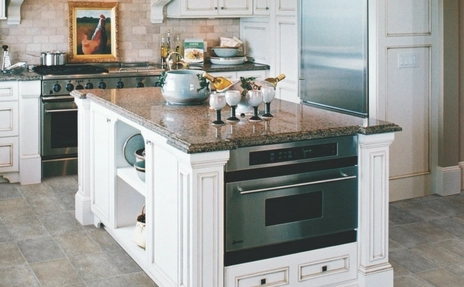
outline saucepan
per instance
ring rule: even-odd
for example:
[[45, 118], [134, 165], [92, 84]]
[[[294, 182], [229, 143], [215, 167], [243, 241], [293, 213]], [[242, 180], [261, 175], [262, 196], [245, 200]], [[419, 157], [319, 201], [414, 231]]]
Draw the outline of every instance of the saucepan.
[[49, 66], [60, 65], [65, 65], [67, 60], [67, 57], [65, 52], [55, 51], [51, 51], [53, 52], [42, 52], [40, 58], [40, 64], [43, 65]]

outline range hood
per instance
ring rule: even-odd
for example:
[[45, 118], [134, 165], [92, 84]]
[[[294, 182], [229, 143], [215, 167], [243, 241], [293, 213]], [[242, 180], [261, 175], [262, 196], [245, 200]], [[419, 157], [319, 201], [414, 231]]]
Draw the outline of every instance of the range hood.
[[20, 24], [21, 20], [21, 6], [24, 1], [25, 0], [7, 0], [6, 5], [7, 5], [6, 9], [7, 19], [7, 24], [10, 25], [16, 25]]

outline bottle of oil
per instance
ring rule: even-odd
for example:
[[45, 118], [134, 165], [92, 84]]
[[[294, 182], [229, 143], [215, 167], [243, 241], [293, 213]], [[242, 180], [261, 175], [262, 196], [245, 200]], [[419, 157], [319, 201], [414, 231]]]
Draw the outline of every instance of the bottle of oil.
[[175, 52], [180, 53], [178, 54], [180, 55], [175, 55], [175, 63], [177, 63], [181, 62], [181, 56], [178, 56], [183, 54], [182, 44], [180, 40], [180, 36], [178, 33], [175, 38]]
[[202, 76], [208, 80], [210, 81], [211, 85], [213, 85], [216, 90], [219, 91], [223, 91], [232, 85], [233, 83], [229, 80], [223, 77], [215, 77], [211, 75], [206, 72], [204, 72]]
[[166, 58], [168, 55], [169, 51], [166, 40], [164, 33], [161, 37], [160, 52], [161, 61], [161, 65], [164, 69], [165, 68], [167, 64], [166, 62]]

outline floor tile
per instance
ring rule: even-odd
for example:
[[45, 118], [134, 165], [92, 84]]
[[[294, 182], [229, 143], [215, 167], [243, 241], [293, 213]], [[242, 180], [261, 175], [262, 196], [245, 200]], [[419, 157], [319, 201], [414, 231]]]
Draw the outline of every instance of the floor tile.
[[39, 237], [48, 236], [50, 235], [38, 218], [34, 215], [35, 216], [28, 216], [12, 218], [13, 217], [6, 218], [4, 221], [6, 227], [8, 231], [11, 236], [11, 240], [15, 241], [22, 240]]
[[15, 218], [25, 216], [32, 216], [36, 214], [33, 211], [23, 198], [12, 198], [10, 199], [0, 200], [0, 218]]
[[114, 277], [119, 275], [117, 268], [115, 267], [104, 253], [99, 253], [95, 254], [88, 254], [71, 257], [69, 260], [82, 279], [85, 281], [92, 281], [99, 280], [105, 278]]
[[418, 246], [411, 250], [428, 259], [436, 264], [441, 267], [445, 267], [446, 268], [452, 265], [464, 264], [464, 258], [443, 248], [440, 243], [429, 243], [431, 244], [426, 244]]
[[121, 246], [102, 228], [94, 228], [86, 232], [88, 232], [88, 233], [97, 243], [103, 251], [119, 251], [123, 250]]
[[138, 272], [142, 271], [142, 270], [139, 266], [127, 253], [122, 250], [120, 251], [116, 251], [106, 252], [106, 254], [111, 261], [118, 269], [121, 274], [124, 274]]
[[395, 277], [394, 282], [394, 287], [434, 287], [434, 285], [429, 284], [429, 283], [418, 278], [414, 276], [403, 276], [399, 277]]
[[56, 240], [63, 250], [67, 257], [92, 253], [97, 253], [102, 251], [97, 244], [85, 231], [81, 231], [81, 232], [62, 234], [55, 236]]
[[26, 259], [28, 263], [32, 263], [57, 259], [65, 257], [55, 239], [49, 236], [45, 236], [47, 237], [43, 237], [18, 241], [17, 243], [22, 253]]
[[409, 250], [401, 250], [399, 251], [390, 252], [390, 256], [391, 260], [395, 261], [397, 264], [413, 273], [435, 269], [439, 267], [438, 265], [434, 263], [430, 260], [422, 256], [416, 252]]
[[83, 230], [82, 226], [76, 219], [73, 212], [62, 212], [58, 213], [54, 213], [50, 214], [39, 215], [39, 218], [42, 222], [47, 230], [53, 235], [61, 234], [78, 232]]
[[28, 185], [18, 185], [18, 188], [20, 192], [24, 197], [31, 196], [47, 195], [51, 195], [53, 194], [53, 190], [48, 185], [42, 184], [32, 184]]
[[30, 267], [27, 265], [21, 265], [17, 266], [4, 268], [0, 268], [0, 287], [41, 287], [34, 274]]
[[146, 273], [142, 272], [127, 274], [122, 275], [130, 284], [131, 287], [158, 287]]
[[65, 211], [65, 207], [58, 198], [54, 195], [50, 195], [44, 196], [45, 195], [41, 195], [37, 196], [29, 196], [25, 198], [26, 201], [32, 209], [36, 214], [44, 214], [57, 212], [61, 212]]
[[125, 277], [121, 276], [116, 277], [108, 278], [93, 281], [89, 282], [86, 282], [87, 286], [92, 287], [105, 287], [109, 286], [114, 287], [122, 287], [133, 286], [127, 281]]
[[4, 222], [0, 217], [0, 243], [3, 242], [11, 241], [12, 239], [10, 234], [7, 229], [7, 228], [4, 223]]
[[435, 269], [417, 274], [418, 277], [430, 283], [434, 286], [439, 287], [454, 287], [463, 286], [463, 279], [458, 277], [452, 273], [444, 269]]
[[23, 255], [17, 245], [13, 242], [3, 242], [5, 243], [0, 243], [0, 269], [2, 268], [14, 266], [23, 264], [27, 263]]
[[17, 184], [0, 183], [0, 199], [13, 198], [21, 197], [21, 193], [20, 195], [18, 188], [17, 190]]
[[445, 231], [428, 222], [418, 222], [416, 223], [408, 224], [399, 226], [395, 226], [390, 228], [390, 238], [396, 241], [409, 248], [414, 247], [421, 244], [450, 239], [455, 237], [452, 234]]
[[75, 284], [78, 282], [82, 282], [82, 280], [68, 260], [65, 258], [61, 259], [43, 262], [35, 263], [31, 264], [32, 269], [43, 287], [57, 287], [66, 286], [71, 284]]

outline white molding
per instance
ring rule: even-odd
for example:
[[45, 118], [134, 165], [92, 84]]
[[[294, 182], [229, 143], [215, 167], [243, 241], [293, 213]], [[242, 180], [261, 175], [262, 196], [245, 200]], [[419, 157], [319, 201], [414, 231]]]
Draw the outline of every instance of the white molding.
[[7, 24], [10, 25], [19, 25], [21, 21], [21, 6], [24, 0], [11, 0], [7, 8]]
[[164, 6], [170, 2], [172, 0], [151, 0], [151, 23], [163, 23], [164, 19]]
[[444, 196], [459, 194], [461, 191], [461, 177], [462, 179], [461, 172], [462, 174], [461, 168], [464, 163], [461, 162], [456, 166], [443, 167], [437, 166], [436, 170], [435, 183], [435, 193]]
[[359, 186], [358, 201], [358, 271], [360, 286], [393, 286], [393, 270], [389, 262], [389, 241], [388, 237], [389, 211], [389, 147], [395, 137], [393, 133], [368, 135], [358, 135], [358, 164], [359, 168], [358, 181]]

